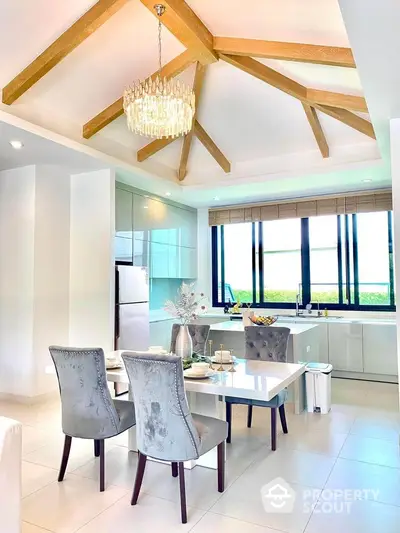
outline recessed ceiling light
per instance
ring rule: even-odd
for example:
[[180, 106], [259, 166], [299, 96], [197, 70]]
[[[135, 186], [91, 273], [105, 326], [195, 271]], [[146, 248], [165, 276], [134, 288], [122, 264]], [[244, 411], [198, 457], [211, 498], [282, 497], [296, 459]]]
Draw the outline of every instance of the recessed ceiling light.
[[21, 149], [23, 147], [23, 143], [21, 141], [17, 140], [12, 140], [8, 143], [15, 149]]
[[213, 198], [214, 201], [218, 201], [221, 199], [217, 196]]
[[149, 195], [144, 195], [145, 198], [149, 198]]
[[143, 206], [144, 209], [148, 209], [148, 206], [146, 205]]
[[372, 179], [363, 179], [362, 182], [367, 183], [373, 182], [372, 181]]
[[170, 192], [166, 192], [165, 195], [166, 196], [171, 196], [171, 193]]

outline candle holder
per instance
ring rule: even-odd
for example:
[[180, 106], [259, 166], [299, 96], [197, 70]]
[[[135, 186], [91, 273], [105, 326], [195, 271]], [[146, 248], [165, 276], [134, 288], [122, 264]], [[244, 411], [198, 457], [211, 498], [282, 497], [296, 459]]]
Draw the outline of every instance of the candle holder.
[[236, 372], [236, 371], [234, 367], [234, 361], [233, 354], [233, 350], [230, 350], [231, 362], [231, 366], [228, 371], [229, 372]]
[[210, 361], [209, 368], [212, 369], [213, 369], [212, 362], [212, 350], [213, 340], [209, 340], [208, 343], [209, 341], [209, 355]]
[[220, 365], [217, 369], [217, 371], [224, 371], [222, 356], [222, 353], [224, 346], [223, 344], [220, 344]]

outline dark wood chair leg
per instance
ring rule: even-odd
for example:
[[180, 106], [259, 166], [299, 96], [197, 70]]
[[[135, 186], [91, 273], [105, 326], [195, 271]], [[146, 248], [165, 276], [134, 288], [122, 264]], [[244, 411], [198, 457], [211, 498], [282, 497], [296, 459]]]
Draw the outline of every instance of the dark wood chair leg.
[[95, 457], [99, 457], [100, 455], [100, 441], [98, 440], [94, 440], [94, 455]]
[[144, 474], [146, 464], [147, 456], [142, 454], [138, 451], [138, 464], [136, 473], [135, 482], [134, 488], [131, 501], [131, 505], [136, 505], [140, 491]]
[[59, 482], [63, 481], [68, 462], [71, 447], [72, 437], [65, 435], [64, 445], [62, 458], [60, 468], [58, 479]]
[[247, 420], [247, 427], [250, 428], [251, 428], [252, 424], [252, 419], [253, 407], [252, 405], [248, 405]]
[[276, 425], [276, 408], [271, 408], [271, 445], [272, 451], [276, 451], [276, 432], [277, 434]]
[[283, 403], [279, 408], [279, 412], [281, 424], [283, 432], [283, 433], [287, 434], [288, 433], [287, 422], [286, 420], [285, 407]]
[[104, 492], [105, 488], [105, 444], [104, 439], [98, 441], [100, 462], [100, 492]]
[[231, 428], [232, 408], [232, 404], [226, 402], [226, 420], [228, 424], [228, 433], [226, 441], [227, 443], [231, 443]]
[[217, 454], [218, 476], [218, 492], [222, 493], [223, 491], [224, 493], [225, 485], [225, 440], [218, 445], [217, 450]]
[[183, 461], [178, 463], [179, 477], [180, 490], [181, 512], [181, 520], [183, 524], [187, 523], [187, 514], [186, 503], [185, 482], [184, 465]]
[[178, 463], [176, 462], [172, 462], [171, 465], [172, 477], [178, 477]]

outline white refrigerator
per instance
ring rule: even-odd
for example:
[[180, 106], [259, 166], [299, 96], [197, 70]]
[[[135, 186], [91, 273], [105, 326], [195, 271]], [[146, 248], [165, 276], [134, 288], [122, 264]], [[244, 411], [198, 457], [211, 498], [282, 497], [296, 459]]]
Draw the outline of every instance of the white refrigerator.
[[126, 265], [117, 265], [115, 277], [115, 350], [129, 350], [138, 351], [147, 350], [149, 346], [149, 294], [148, 273], [147, 268], [143, 267]]

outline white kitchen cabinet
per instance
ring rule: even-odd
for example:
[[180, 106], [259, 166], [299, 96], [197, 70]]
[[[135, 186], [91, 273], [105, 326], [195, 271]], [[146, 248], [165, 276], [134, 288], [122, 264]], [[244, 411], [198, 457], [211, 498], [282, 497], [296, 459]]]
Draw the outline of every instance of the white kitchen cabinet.
[[179, 247], [179, 269], [177, 277], [183, 279], [197, 279], [197, 253], [196, 249], [184, 247]]
[[397, 348], [397, 333], [396, 324], [386, 325], [363, 324], [363, 345], [364, 367], [364, 372], [374, 374], [390, 375], [394, 376], [398, 375]]
[[125, 238], [133, 238], [133, 193], [122, 189], [117, 188], [115, 192], [115, 230], [117, 236]]
[[362, 324], [347, 323], [336, 324], [328, 323], [329, 354], [329, 361], [333, 366], [333, 370], [356, 372], [363, 372], [363, 340], [362, 338], [363, 328]]

